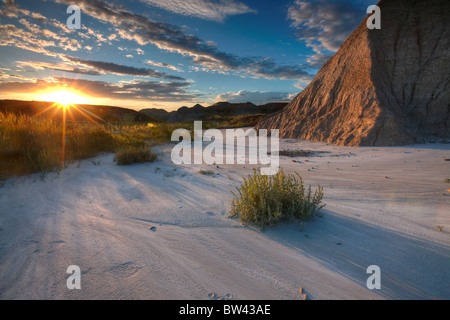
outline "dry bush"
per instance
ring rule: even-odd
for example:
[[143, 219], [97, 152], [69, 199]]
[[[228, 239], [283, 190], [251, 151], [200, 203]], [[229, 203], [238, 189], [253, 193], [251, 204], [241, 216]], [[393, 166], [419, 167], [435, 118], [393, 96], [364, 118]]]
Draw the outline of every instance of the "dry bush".
[[231, 216], [238, 216], [242, 222], [252, 224], [261, 227], [270, 226], [282, 220], [288, 220], [294, 218], [302, 220], [307, 220], [318, 214], [319, 210], [324, 206], [321, 204], [323, 196], [323, 190], [320, 184], [314, 193], [313, 193], [310, 185], [306, 190], [301, 176], [297, 174], [285, 174], [281, 168], [276, 175], [270, 176], [262, 175], [260, 171], [255, 169], [253, 174], [244, 179], [243, 183], [237, 190], [237, 194], [233, 193], [234, 197], [232, 202], [231, 211]]

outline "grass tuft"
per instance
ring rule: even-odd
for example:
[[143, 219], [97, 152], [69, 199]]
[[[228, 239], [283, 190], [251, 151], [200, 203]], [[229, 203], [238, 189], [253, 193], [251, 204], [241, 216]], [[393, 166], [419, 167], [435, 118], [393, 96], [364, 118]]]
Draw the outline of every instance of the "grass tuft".
[[118, 165], [127, 165], [135, 163], [154, 162], [157, 158], [157, 154], [151, 150], [148, 145], [136, 146], [130, 145], [132, 146], [126, 146], [122, 147], [116, 152], [115, 159]]
[[237, 189], [237, 193], [232, 192], [234, 196], [231, 207], [231, 216], [238, 216], [242, 222], [262, 227], [273, 225], [282, 220], [288, 220], [293, 218], [301, 220], [307, 220], [317, 215], [319, 211], [324, 205], [321, 204], [323, 196], [323, 190], [320, 184], [314, 193], [313, 193], [310, 185], [306, 190], [302, 178], [297, 174], [285, 174], [281, 168], [276, 175], [270, 176], [262, 175], [259, 170], [254, 169], [253, 175], [249, 175], [248, 178], [244, 178], [243, 184]]
[[200, 170], [199, 173], [203, 175], [214, 175], [214, 171], [212, 170]]

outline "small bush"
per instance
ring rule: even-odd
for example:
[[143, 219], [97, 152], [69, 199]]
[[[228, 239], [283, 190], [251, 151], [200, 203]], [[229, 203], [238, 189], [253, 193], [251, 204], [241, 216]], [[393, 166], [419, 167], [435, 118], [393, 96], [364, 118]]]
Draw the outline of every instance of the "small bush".
[[210, 170], [200, 170], [199, 173], [203, 175], [214, 175], [214, 171]]
[[129, 146], [125, 146], [120, 148], [116, 153], [115, 159], [118, 165], [127, 165], [135, 163], [154, 162], [157, 158], [157, 154], [150, 149], [148, 145], [135, 146], [131, 145]]
[[281, 168], [276, 175], [270, 176], [265, 176], [261, 174], [259, 170], [254, 170], [254, 173], [245, 178], [243, 184], [237, 189], [238, 193], [234, 195], [231, 208], [231, 216], [238, 216], [243, 223], [253, 224], [260, 227], [270, 226], [282, 220], [295, 218], [302, 220], [307, 220], [315, 216], [324, 205], [321, 205], [323, 194], [323, 188], [319, 185], [313, 195], [310, 185], [306, 190], [302, 178], [297, 174], [285, 174]]

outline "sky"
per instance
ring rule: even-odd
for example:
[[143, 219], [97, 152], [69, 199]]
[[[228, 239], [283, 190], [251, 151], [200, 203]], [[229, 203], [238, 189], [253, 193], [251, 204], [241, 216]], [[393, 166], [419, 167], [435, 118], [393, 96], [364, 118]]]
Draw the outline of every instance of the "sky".
[[[237, 102], [251, 102], [258, 105], [271, 102], [290, 101], [306, 87], [323, 64], [334, 54], [349, 35], [367, 16], [367, 6], [377, 4], [374, 0], [126, 0], [0, 0], [0, 99], [50, 101], [56, 92], [69, 92], [65, 96], [78, 103], [120, 106], [138, 110], [146, 108], [163, 108], [169, 111], [185, 106], [190, 107], [198, 103], [207, 106], [220, 101]], [[66, 12], [70, 4], [80, 7], [80, 28], [69, 29], [67, 22], [72, 22], [73, 11]]]

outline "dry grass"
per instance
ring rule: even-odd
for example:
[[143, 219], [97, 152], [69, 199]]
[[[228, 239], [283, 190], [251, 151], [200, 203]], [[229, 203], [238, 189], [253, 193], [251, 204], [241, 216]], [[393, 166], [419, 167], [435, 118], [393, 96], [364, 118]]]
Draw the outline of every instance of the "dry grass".
[[319, 184], [317, 190], [313, 193], [311, 187], [305, 188], [302, 178], [297, 174], [285, 174], [281, 168], [276, 175], [270, 176], [265, 176], [261, 174], [259, 170], [254, 170], [254, 173], [245, 178], [243, 184], [237, 189], [238, 193], [234, 195], [231, 208], [231, 216], [238, 216], [242, 222], [252, 224], [261, 227], [273, 225], [282, 220], [292, 219], [307, 220], [318, 214], [319, 210], [324, 206], [321, 203], [323, 196], [323, 189]]
[[151, 150], [148, 145], [143, 145], [141, 146], [128, 146], [122, 147], [116, 152], [115, 159], [118, 165], [127, 165], [137, 163], [154, 162], [157, 158], [157, 154]]
[[149, 144], [155, 144], [170, 141], [171, 134], [177, 124], [170, 125], [162, 124], [155, 125], [139, 124], [130, 125], [122, 124], [117, 125], [69, 122], [64, 126], [62, 122], [43, 117], [32, 117], [23, 115], [7, 114], [0, 113], [0, 179], [40, 172], [47, 172], [59, 170], [74, 161], [91, 157], [104, 152], [118, 152], [119, 164], [147, 161], [154, 161], [155, 155], [149, 148]]
[[101, 152], [110, 152], [114, 150], [115, 145], [113, 136], [107, 131], [96, 126], [77, 124], [67, 124], [65, 130], [65, 139], [63, 139], [63, 125], [47, 118], [34, 118], [9, 114], [5, 115], [0, 113], [0, 179], [15, 175], [23, 175], [41, 171], [51, 171], [63, 167], [68, 162], [93, 156]]

